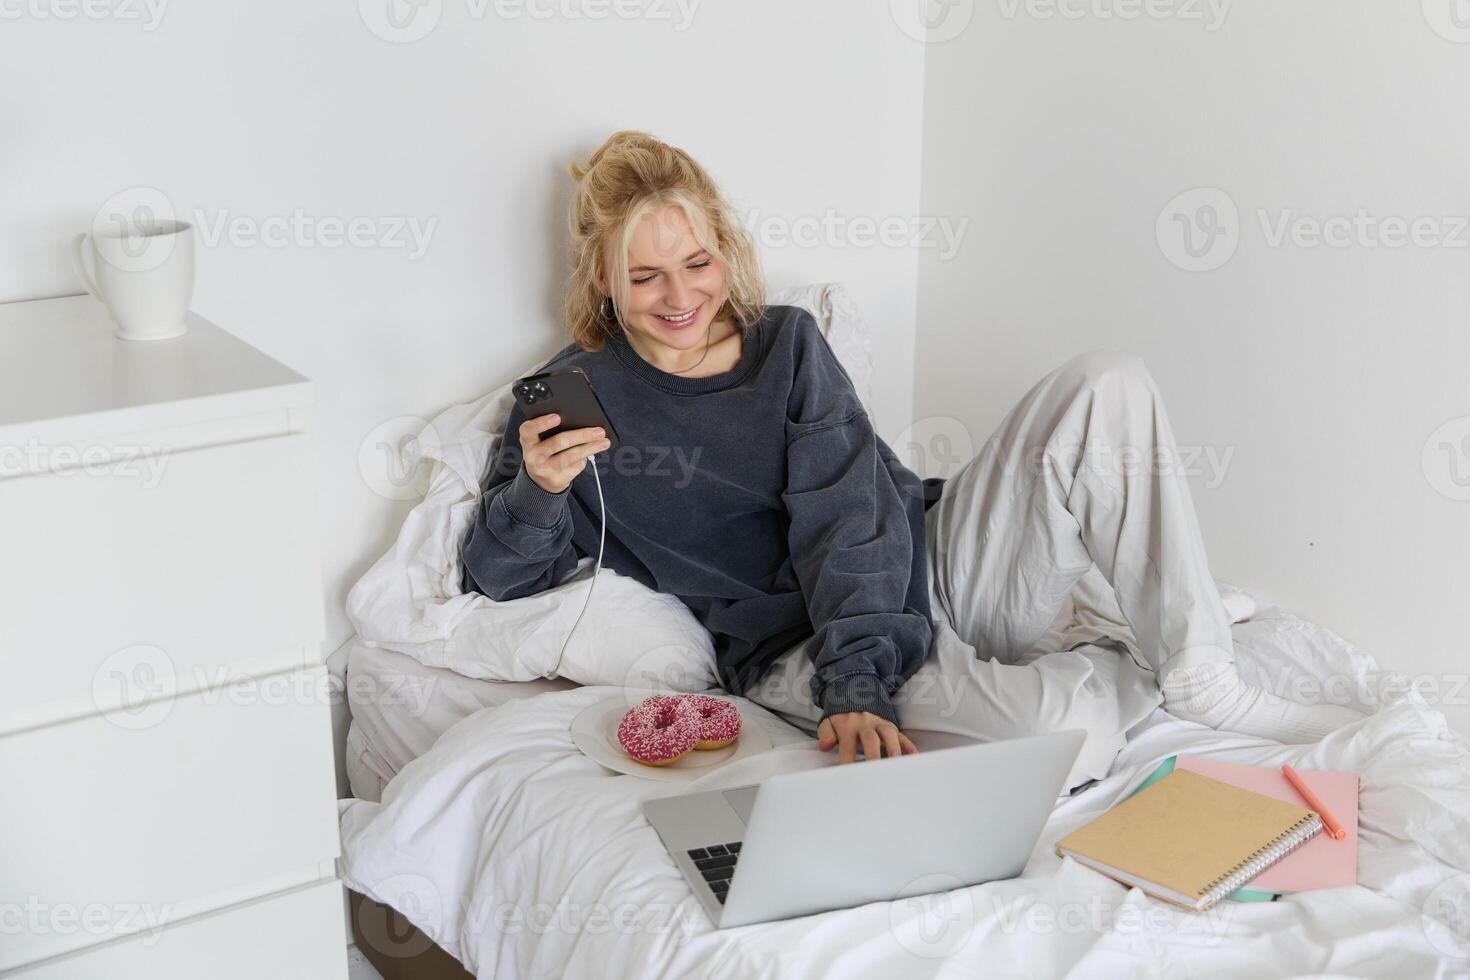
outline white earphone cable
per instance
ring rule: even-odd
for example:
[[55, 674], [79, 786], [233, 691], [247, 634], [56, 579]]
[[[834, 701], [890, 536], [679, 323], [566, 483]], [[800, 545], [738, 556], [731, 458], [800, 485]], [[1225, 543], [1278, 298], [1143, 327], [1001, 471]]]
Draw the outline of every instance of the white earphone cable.
[[599, 543], [599, 549], [594, 571], [582, 609], [563, 643], [555, 667], [546, 675], [549, 679], [558, 676], [567, 645], [586, 611], [602, 564], [606, 527], [606, 510], [598, 472], [595, 463], [595, 456], [589, 455], [587, 458], [593, 472], [598, 492], [601, 527]]

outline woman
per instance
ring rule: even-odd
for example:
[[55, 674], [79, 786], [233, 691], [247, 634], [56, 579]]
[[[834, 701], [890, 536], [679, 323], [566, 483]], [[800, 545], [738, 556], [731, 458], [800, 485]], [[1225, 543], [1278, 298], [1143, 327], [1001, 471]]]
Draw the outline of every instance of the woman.
[[[1209, 571], [1185, 481], [1181, 475], [1113, 464], [1124, 447], [1151, 461], [1174, 447], [1156, 387], [1137, 357], [1103, 351], [1068, 362], [1027, 393], [978, 456], [948, 481], [920, 481], [875, 433], [848, 377], [809, 314], [791, 307], [765, 307], [754, 249], [705, 171], [683, 152], [640, 132], [617, 132], [581, 167], [571, 211], [573, 270], [564, 312], [574, 340], [541, 369], [583, 368], [592, 379], [623, 444], [613, 454], [599, 429], [575, 429], [541, 440], [556, 416], [528, 420], [514, 408], [462, 554], [467, 587], [499, 600], [534, 594], [559, 582], [598, 547], [600, 511], [588, 457], [596, 459], [607, 511], [605, 565], [684, 601], [714, 636], [720, 681], [814, 732], [844, 762], [917, 751], [902, 729], [945, 731], [988, 739], [1080, 726], [1090, 736], [1068, 785], [1104, 775], [1128, 728], [1158, 704], [1187, 721], [1288, 741], [1313, 741], [1357, 716], [1333, 705], [1304, 707], [1243, 684], [1235, 672], [1229, 623]], [[1111, 584], [1148, 664], [1098, 646], [1028, 657], [1075, 584], [1095, 563]]]

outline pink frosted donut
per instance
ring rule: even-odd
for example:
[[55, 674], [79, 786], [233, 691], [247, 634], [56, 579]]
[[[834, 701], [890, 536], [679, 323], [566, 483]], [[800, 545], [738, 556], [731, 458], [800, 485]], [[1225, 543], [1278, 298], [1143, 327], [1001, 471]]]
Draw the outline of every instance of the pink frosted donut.
[[701, 722], [698, 739], [694, 748], [701, 750], [718, 749], [730, 744], [738, 737], [741, 729], [741, 718], [738, 708], [732, 704], [719, 698], [700, 694], [683, 695], [684, 700], [693, 707]]
[[647, 698], [625, 714], [617, 729], [618, 742], [630, 757], [644, 764], [658, 766], [675, 762], [691, 751], [698, 740], [702, 719], [692, 706], [675, 696], [655, 695]]

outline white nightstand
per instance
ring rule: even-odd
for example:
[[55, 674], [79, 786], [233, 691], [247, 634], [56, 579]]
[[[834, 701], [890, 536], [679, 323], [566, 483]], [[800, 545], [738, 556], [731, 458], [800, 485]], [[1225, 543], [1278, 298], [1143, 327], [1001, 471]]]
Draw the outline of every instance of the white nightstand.
[[0, 975], [29, 978], [346, 978], [343, 906], [334, 860], [339, 854], [316, 529], [316, 464], [309, 425], [311, 382], [210, 323], [191, 315], [191, 332], [175, 340], [135, 343], [118, 340], [101, 305], [83, 296], [0, 305], [0, 746]]

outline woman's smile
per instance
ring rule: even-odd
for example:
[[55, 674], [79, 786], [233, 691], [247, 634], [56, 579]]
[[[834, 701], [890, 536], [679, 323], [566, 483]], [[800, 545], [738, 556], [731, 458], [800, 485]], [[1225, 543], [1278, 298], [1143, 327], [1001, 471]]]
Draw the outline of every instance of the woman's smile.
[[681, 314], [655, 314], [665, 328], [673, 330], [682, 330], [695, 323], [699, 313], [704, 308], [703, 304]]

